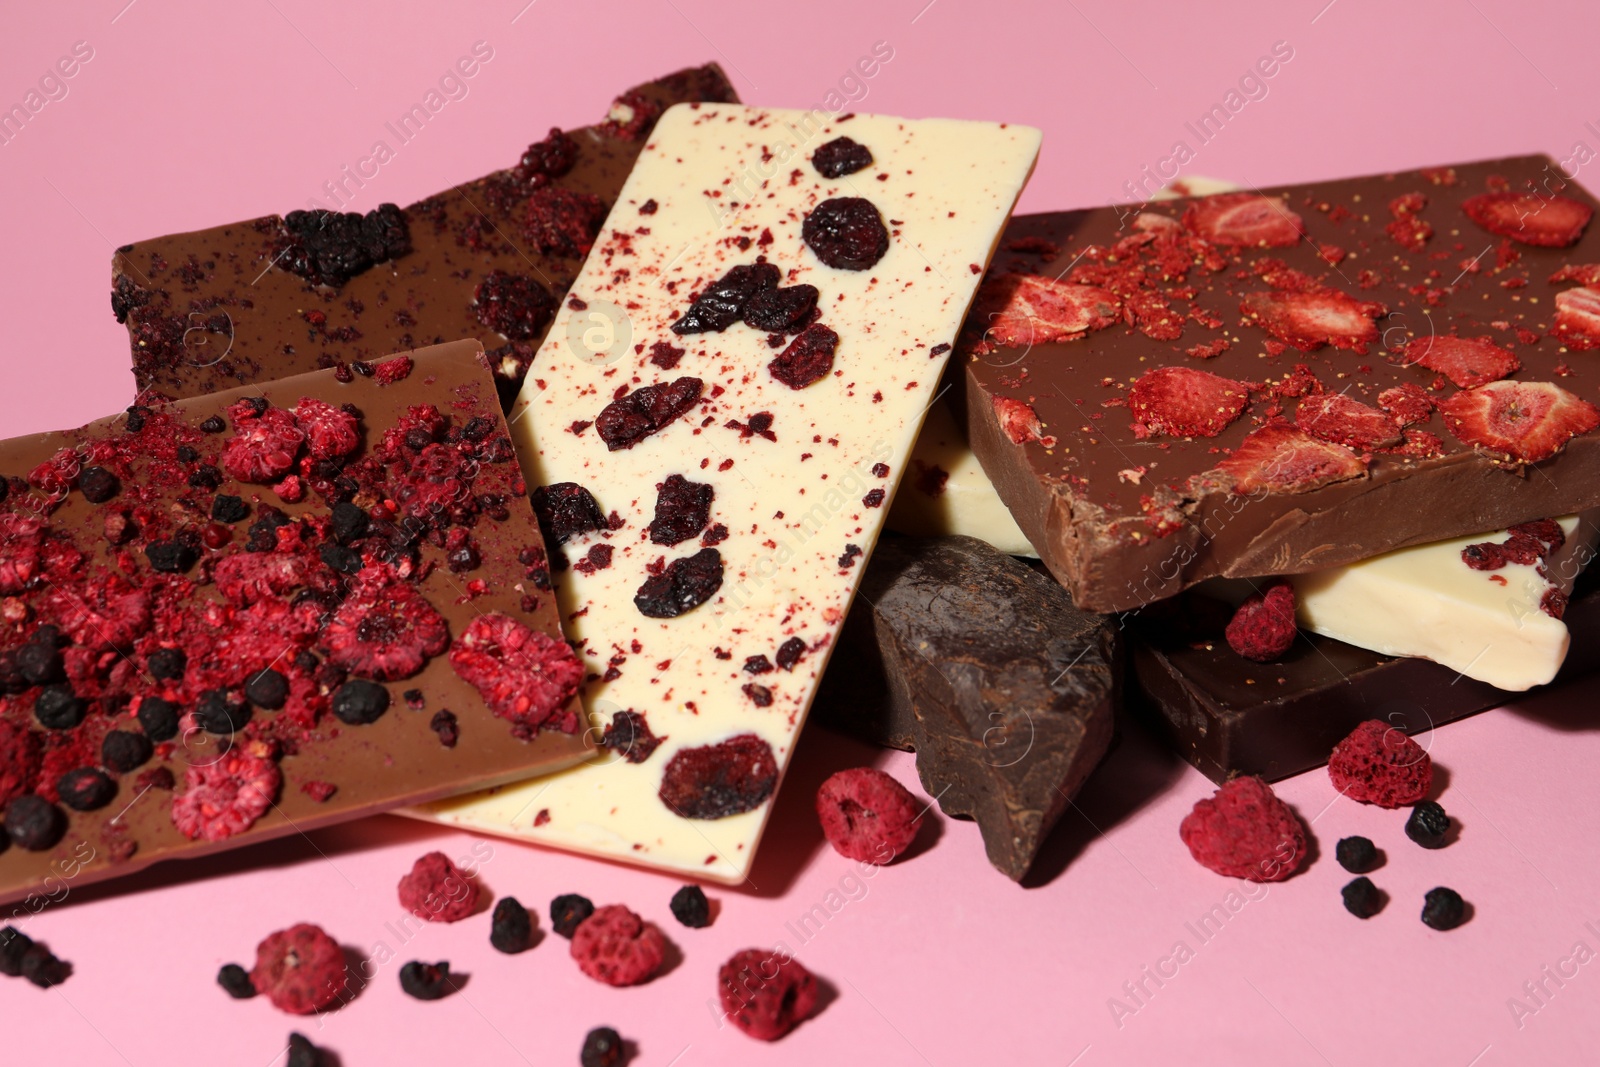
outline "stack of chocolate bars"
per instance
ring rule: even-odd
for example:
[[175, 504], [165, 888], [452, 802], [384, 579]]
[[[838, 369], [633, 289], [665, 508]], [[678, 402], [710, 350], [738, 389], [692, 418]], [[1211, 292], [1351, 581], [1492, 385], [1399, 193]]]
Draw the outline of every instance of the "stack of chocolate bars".
[[[1212, 777], [1305, 770], [1364, 718], [1423, 729], [1581, 668], [1600, 600], [1582, 586], [1600, 504], [1600, 413], [1584, 349], [1600, 346], [1600, 251], [1587, 231], [1594, 201], [1537, 158], [1010, 220], [1040, 145], [1029, 127], [744, 107], [713, 65], [628, 90], [596, 127], [544, 135], [514, 165], [411, 205], [351, 213], [297, 211], [123, 246], [115, 257], [111, 308], [129, 332], [137, 394], [126, 411], [81, 429], [9, 441], [0, 464], [0, 805], [0, 898], [23, 898], [63, 873], [90, 879], [385, 810], [727, 883], [744, 882], [808, 712], [917, 754], [924, 785], [947, 811], [978, 818], [993, 865], [1018, 879], [1108, 746], [1123, 703], [1147, 709], [1183, 754]], [[883, 533], [896, 493], [924, 501], [913, 535]]]

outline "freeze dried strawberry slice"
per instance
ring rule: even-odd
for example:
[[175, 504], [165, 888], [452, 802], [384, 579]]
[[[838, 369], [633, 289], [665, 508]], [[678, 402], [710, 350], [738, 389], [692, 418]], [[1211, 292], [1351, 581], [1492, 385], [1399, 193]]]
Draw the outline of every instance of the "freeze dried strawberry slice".
[[1435, 405], [1433, 399], [1418, 385], [1408, 382], [1383, 390], [1378, 397], [1378, 406], [1392, 416], [1403, 426], [1428, 421]]
[[1128, 406], [1133, 416], [1133, 432], [1142, 439], [1158, 432], [1176, 436], [1217, 436], [1241, 414], [1248, 402], [1250, 384], [1186, 367], [1162, 367], [1146, 372], [1134, 385], [1128, 394]]
[[408, 583], [363, 574], [354, 590], [330, 617], [320, 637], [328, 652], [328, 660], [355, 674], [381, 681], [391, 681], [410, 677], [422, 669], [428, 659], [443, 652], [451, 640], [447, 622], [421, 592]]
[[238, 481], [259, 484], [273, 484], [290, 472], [306, 436], [289, 411], [271, 407], [258, 416], [245, 414], [240, 404], [231, 409], [235, 417], [235, 434], [224, 448], [221, 464], [228, 475]]
[[1575, 349], [1582, 350], [1600, 347], [1600, 288], [1583, 287], [1558, 292], [1554, 298], [1556, 310], [1556, 324], [1553, 332], [1561, 342]]
[[1167, 215], [1146, 211], [1135, 216], [1132, 225], [1135, 230], [1146, 233], [1152, 233], [1158, 235], [1174, 235], [1181, 231], [1183, 227], [1179, 221]]
[[988, 321], [985, 338], [992, 343], [1004, 346], [1024, 346], [1056, 342], [1111, 325], [1118, 319], [1121, 304], [1115, 294], [1099, 287], [1065, 282], [1039, 275], [1002, 275], [985, 282], [979, 301], [980, 322]]
[[1304, 232], [1303, 221], [1278, 198], [1251, 193], [1229, 193], [1202, 198], [1190, 204], [1183, 217], [1183, 224], [1191, 233], [1217, 244], [1241, 247], [1288, 247], [1298, 243]]
[[1337, 393], [1326, 393], [1307, 397], [1301, 400], [1296, 410], [1296, 421], [1299, 427], [1318, 439], [1360, 450], [1388, 447], [1401, 441], [1401, 427], [1393, 417], [1383, 411]]
[[281, 772], [273, 761], [250, 754], [242, 748], [235, 748], [211, 762], [190, 766], [185, 773], [185, 791], [172, 797], [171, 815], [174, 824], [187, 838], [220, 841], [250, 828], [274, 802], [281, 784]]
[[1312, 351], [1326, 344], [1361, 352], [1378, 337], [1375, 319], [1388, 311], [1382, 304], [1358, 301], [1337, 290], [1325, 290], [1318, 292], [1271, 291], [1248, 294], [1241, 303], [1241, 310], [1250, 320], [1275, 337], [1303, 351]]
[[1547, 247], [1566, 247], [1576, 242], [1592, 217], [1592, 208], [1577, 200], [1559, 195], [1547, 197], [1531, 193], [1497, 192], [1472, 197], [1463, 203], [1463, 209], [1471, 220], [1491, 233], [1531, 245]]
[[[1410, 340], [1402, 352], [1407, 365], [1416, 364], [1445, 375], [1459, 388], [1472, 388], [1507, 377], [1517, 371], [1521, 365], [1514, 353], [1495, 344], [1488, 338], [1463, 338], [1446, 334]], [[1559, 309], [1560, 299], [1558, 294], [1557, 303]]]
[[551, 721], [576, 692], [583, 679], [583, 669], [568, 643], [531, 629], [504, 614], [492, 613], [478, 616], [451, 649], [447, 658], [459, 676], [477, 689], [488, 707], [497, 715], [533, 729], [548, 725], [571, 733], [576, 727], [576, 716], [570, 712], [559, 721]]
[[250, 973], [251, 984], [281, 1010], [292, 1014], [307, 1015], [327, 1008], [339, 1000], [348, 986], [349, 974], [343, 951], [337, 942], [317, 925], [301, 923], [270, 935], [258, 945], [255, 964]]
[[1001, 429], [1014, 444], [1023, 444], [1041, 439], [1042, 426], [1033, 407], [1016, 399], [994, 396], [991, 401]]
[[1591, 287], [1600, 286], [1600, 264], [1595, 263], [1577, 264], [1564, 264], [1548, 277], [1549, 283], [1575, 282], [1583, 286]]
[[348, 455], [356, 449], [360, 440], [357, 421], [351, 414], [324, 401], [310, 397], [301, 397], [294, 410], [294, 419], [305, 435], [308, 450], [315, 459], [334, 459]]
[[1233, 477], [1233, 494], [1244, 495], [1258, 492], [1302, 492], [1361, 475], [1366, 469], [1368, 462], [1341, 445], [1316, 440], [1307, 433], [1280, 420], [1259, 428], [1248, 435], [1228, 458], [1218, 464], [1217, 469]]
[[24, 592], [39, 575], [41, 550], [43, 544], [45, 524], [37, 518], [7, 513], [0, 516], [0, 595], [14, 595]]
[[1600, 424], [1600, 409], [1552, 383], [1499, 381], [1456, 394], [1439, 404], [1447, 429], [1463, 442], [1501, 453], [1519, 462], [1537, 462], [1556, 454], [1570, 438], [1589, 432]]

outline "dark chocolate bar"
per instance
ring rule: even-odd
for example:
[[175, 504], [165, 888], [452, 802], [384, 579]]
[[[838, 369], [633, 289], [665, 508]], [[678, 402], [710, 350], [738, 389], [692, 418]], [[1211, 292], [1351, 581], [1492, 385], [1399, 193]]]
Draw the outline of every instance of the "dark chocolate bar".
[[181, 402], [139, 405], [80, 429], [13, 439], [0, 446], [0, 792], [7, 833], [0, 836], [0, 901], [53, 892], [175, 857], [210, 852], [571, 765], [589, 752], [578, 688], [583, 672], [562, 636], [542, 543], [479, 343], [462, 341], [385, 360], [346, 383], [327, 370]]
[[1600, 503], [1599, 362], [1584, 350], [1600, 343], [1600, 232], [1588, 223], [1596, 202], [1544, 156], [1115, 208], [1013, 218], [961, 342], [970, 441], [995, 487], [1042, 558], [1085, 611], [1121, 611], [1168, 597], [1203, 579], [1299, 573], [1352, 562], [1392, 549], [1582, 510]]
[[712, 64], [682, 71], [623, 92], [601, 124], [551, 136], [530, 146], [518, 165], [458, 185], [401, 210], [389, 203], [363, 215], [319, 210], [292, 212], [127, 244], [113, 258], [112, 308], [128, 328], [137, 387], [181, 399], [465, 337], [478, 337], [488, 352], [504, 407], [516, 396], [529, 364], [660, 112], [681, 101], [735, 101], [734, 91], [719, 67]]

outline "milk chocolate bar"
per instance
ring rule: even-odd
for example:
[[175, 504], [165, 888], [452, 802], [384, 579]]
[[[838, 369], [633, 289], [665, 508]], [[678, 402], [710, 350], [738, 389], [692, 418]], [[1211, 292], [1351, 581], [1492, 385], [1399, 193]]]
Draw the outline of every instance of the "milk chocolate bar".
[[14, 439], [0, 445], [0, 794], [7, 834], [0, 838], [0, 901], [77, 885], [170, 858], [210, 852], [570, 765], [588, 755], [577, 661], [561, 636], [543, 545], [479, 343], [462, 341], [376, 362], [371, 376], [341, 382], [330, 369], [181, 402], [151, 401], [79, 429]]
[[1600, 345], [1600, 236], [1589, 224], [1595, 201], [1542, 156], [1114, 208], [1014, 218], [962, 338], [967, 422], [973, 449], [1032, 545], [1085, 611], [1126, 610], [1170, 596], [1204, 578], [1278, 575], [1326, 569], [1397, 548], [1574, 512], [1600, 504], [1599, 365], [1582, 350]]
[[876, 549], [818, 696], [818, 714], [827, 722], [888, 746], [916, 752], [921, 785], [946, 813], [976, 818], [990, 863], [1013, 880], [1023, 879], [1052, 828], [1109, 746], [1122, 687], [1122, 632], [1115, 619], [1079, 612], [1056, 581], [973, 537], [914, 538], [887, 536]]
[[660, 112], [681, 101], [734, 101], [735, 93], [720, 68], [711, 63], [629, 89], [617, 98], [603, 123], [563, 133], [556, 130], [528, 147], [517, 165], [463, 183], [403, 209], [387, 203], [364, 213], [333, 210], [332, 204], [138, 242], [120, 248], [113, 260], [112, 311], [128, 327], [137, 387], [181, 398], [324, 368], [355, 365], [389, 353], [476, 336], [488, 351], [503, 404], [514, 398], [558, 304], [581, 264]]
[[512, 419], [522, 460], [571, 567], [556, 578], [565, 621], [595, 679], [589, 708], [602, 714], [619, 758], [433, 810], [457, 825], [734, 883], [746, 877], [782, 774], [979, 278], [1038, 151], [1039, 132], [1015, 125], [755, 109], [728, 105], [678, 106], [662, 116], [536, 361]]

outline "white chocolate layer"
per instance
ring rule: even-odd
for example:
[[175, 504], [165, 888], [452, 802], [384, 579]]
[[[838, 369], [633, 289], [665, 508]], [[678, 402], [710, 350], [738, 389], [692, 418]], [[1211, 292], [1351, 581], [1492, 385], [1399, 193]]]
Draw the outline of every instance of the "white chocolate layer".
[[[615, 549], [610, 567], [585, 574], [571, 569], [555, 576], [567, 630], [594, 677], [615, 666], [621, 675], [589, 685], [585, 699], [597, 726], [623, 708], [645, 713], [651, 731], [667, 740], [642, 764], [603, 758], [566, 772], [424, 809], [425, 818], [729, 883], [744, 880], [772, 805], [714, 820], [685, 820], [657, 796], [664, 770], [676, 752], [752, 732], [768, 742], [783, 769], [888, 508], [863, 502], [874, 489], [892, 497], [976, 286], [1036, 157], [1040, 133], [1028, 127], [860, 115], [818, 126], [819, 114], [721, 105], [679, 105], [663, 114], [570, 293], [537, 357], [510, 423], [530, 485], [577, 481], [624, 521], [620, 529], [573, 539], [564, 549], [575, 562], [599, 542]], [[667, 328], [696, 291], [761, 253], [785, 272], [784, 285], [808, 283], [820, 289], [821, 322], [840, 334], [833, 374], [798, 392], [774, 380], [766, 366], [777, 353], [761, 332], [736, 323], [724, 332], [676, 336]], [[659, 483], [672, 473], [715, 487], [710, 522], [726, 525], [724, 586], [711, 600], [674, 619], [647, 619], [632, 602], [651, 561], [693, 556], [698, 540], [666, 548], [647, 540]], [[828, 268], [801, 242], [801, 223], [816, 203], [833, 196], [864, 196], [877, 206], [892, 235], [887, 255], [865, 272]], [[691, 412], [627, 450], [609, 452], [592, 427], [572, 433], [573, 422], [594, 419], [615, 393], [687, 376], [704, 380], [705, 397]], [[875, 163], [841, 179], [823, 179], [808, 162], [814, 148], [843, 134], [868, 147]], [[773, 654], [791, 636], [809, 649], [793, 670], [752, 675], [740, 670], [748, 656]], [[775, 442], [725, 427], [759, 412], [772, 412]], [[688, 351], [670, 372], [650, 363], [650, 346], [661, 340]], [[759, 708], [741, 689], [750, 682], [771, 688], [772, 706]], [[841, 567], [848, 544], [865, 553]]]
[[1461, 550], [1472, 543], [1505, 541], [1506, 532], [1464, 537], [1397, 550], [1351, 565], [1293, 577], [1301, 626], [1316, 632], [1384, 655], [1429, 658], [1469, 677], [1511, 692], [1550, 682], [1564, 660], [1570, 639], [1566, 624], [1541, 610], [1542, 599], [1552, 588], [1567, 592], [1593, 554], [1598, 530], [1591, 516], [1569, 516], [1559, 520], [1568, 542], [1546, 562], [1547, 579], [1536, 565], [1509, 564], [1494, 571], [1474, 571], [1462, 561]]

